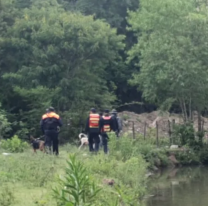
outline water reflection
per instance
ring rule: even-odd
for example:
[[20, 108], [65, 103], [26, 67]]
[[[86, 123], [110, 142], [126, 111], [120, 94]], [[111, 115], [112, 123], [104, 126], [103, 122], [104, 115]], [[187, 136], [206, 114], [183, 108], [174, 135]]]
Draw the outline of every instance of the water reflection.
[[151, 178], [149, 182], [149, 186], [151, 193], [146, 198], [146, 205], [149, 206], [208, 206], [208, 167], [186, 167], [184, 168], [161, 171], [155, 176]]

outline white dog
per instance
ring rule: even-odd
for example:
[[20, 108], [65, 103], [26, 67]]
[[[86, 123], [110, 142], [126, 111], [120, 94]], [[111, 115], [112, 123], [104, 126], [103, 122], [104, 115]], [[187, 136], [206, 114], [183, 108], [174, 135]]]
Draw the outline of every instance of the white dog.
[[81, 144], [79, 148], [80, 149], [81, 149], [83, 145], [88, 145], [89, 143], [87, 135], [83, 133], [80, 133], [79, 136], [80, 142], [81, 140]]
[[[79, 136], [80, 142], [81, 140], [81, 144], [79, 148], [80, 149], [81, 149], [83, 145], [88, 145], [89, 144], [88, 137], [86, 134], [82, 133], [80, 133]], [[101, 142], [101, 137], [99, 134], [99, 136]], [[95, 147], [95, 144], [93, 144], [93, 147]]]

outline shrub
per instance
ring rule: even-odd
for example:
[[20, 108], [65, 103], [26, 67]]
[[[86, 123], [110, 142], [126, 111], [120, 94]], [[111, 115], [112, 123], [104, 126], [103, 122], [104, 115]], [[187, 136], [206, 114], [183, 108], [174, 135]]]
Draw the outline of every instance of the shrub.
[[13, 205], [13, 204], [15, 200], [14, 195], [13, 197], [13, 192], [11, 190], [8, 186], [3, 186], [2, 190], [1, 190], [2, 192], [0, 194], [0, 205], [3, 206], [9, 206]]
[[199, 154], [193, 150], [191, 149], [187, 150], [189, 151], [180, 152], [176, 153], [176, 159], [183, 165], [197, 165], [201, 163]]
[[60, 159], [59, 161], [52, 156], [50, 155], [46, 155], [42, 154], [32, 155], [32, 150], [31, 153], [18, 153], [14, 155], [4, 157], [3, 155], [1, 159], [0, 160], [0, 185], [7, 183], [11, 183], [15, 182], [19, 183], [21, 182], [31, 187], [40, 187], [45, 186], [47, 182], [53, 180], [56, 170], [60, 170], [63, 166], [60, 165]]
[[85, 167], [78, 161], [76, 159], [74, 155], [71, 155], [69, 159], [65, 177], [66, 178], [60, 179], [60, 183], [61, 189], [54, 189], [54, 196], [57, 200], [57, 204], [60, 206], [81, 206], [79, 205], [86, 206], [93, 206], [96, 198], [96, 196], [100, 190], [94, 183], [89, 176], [87, 172]]
[[[138, 205], [138, 201], [142, 198], [146, 190], [146, 180], [145, 176], [147, 167], [147, 164], [140, 154], [136, 157], [132, 157], [125, 161], [121, 160], [121, 158], [119, 162], [111, 153], [108, 156], [101, 154], [94, 156], [87, 156], [83, 162], [89, 174], [94, 174], [94, 178], [95, 178], [98, 184], [102, 184], [102, 190], [99, 194], [97, 205], [102, 205], [109, 206], [114, 205], [118, 206], [123, 205]], [[114, 180], [115, 182], [114, 186], [111, 187], [102, 183], [106, 179]]]
[[28, 149], [28, 145], [25, 141], [24, 143], [21, 139], [20, 140], [16, 134], [15, 137], [14, 135], [11, 139], [3, 140], [1, 142], [1, 147], [5, 150], [9, 152], [15, 153], [19, 152], [23, 152], [27, 147]]
[[204, 146], [199, 152], [199, 156], [201, 163], [206, 164], [207, 166], [208, 162], [208, 146]]
[[178, 143], [183, 146], [183, 145], [187, 145], [191, 146], [195, 145], [195, 133], [194, 129], [193, 124], [189, 123], [181, 125], [175, 125], [174, 128], [173, 137], [176, 142], [179, 138], [179, 142]]
[[9, 121], [8, 123], [8, 120], [6, 116], [6, 112], [5, 111], [1, 109], [1, 102], [0, 105], [0, 139], [3, 139], [1, 138], [7, 136], [7, 134], [10, 130], [11, 132], [11, 125]]
[[[115, 157], [118, 161], [119, 160], [125, 161], [133, 157], [135, 157], [142, 156], [149, 164], [150, 169], [152, 167], [156, 164], [157, 166], [161, 166], [165, 166], [168, 165], [168, 158], [166, 154], [166, 150], [162, 149], [158, 150], [155, 144], [153, 144], [149, 141], [142, 139], [134, 139], [130, 138], [127, 136], [123, 136], [118, 140], [113, 133], [110, 137], [109, 147], [110, 149], [110, 155]], [[160, 164], [158, 165], [158, 164], [158, 158], [160, 162]]]

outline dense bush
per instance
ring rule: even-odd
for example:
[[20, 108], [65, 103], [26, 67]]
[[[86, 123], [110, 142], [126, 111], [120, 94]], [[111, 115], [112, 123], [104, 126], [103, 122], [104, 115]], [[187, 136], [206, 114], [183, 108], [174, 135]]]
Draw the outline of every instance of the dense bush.
[[118, 141], [113, 134], [111, 134], [110, 139], [109, 146], [110, 144], [110, 154], [114, 156], [116, 159], [125, 161], [131, 157], [135, 157], [142, 156], [143, 159], [148, 163], [150, 168], [154, 166], [154, 165], [161, 166], [167, 166], [168, 164], [168, 158], [165, 149], [158, 149], [156, 146], [155, 142], [152, 142], [152, 140], [145, 140], [142, 138], [138, 139], [133, 139], [129, 137], [126, 135], [122, 136]]
[[15, 202], [15, 198], [12, 191], [10, 187], [4, 185], [3, 188], [2, 192], [0, 192], [0, 205], [3, 206], [12, 206]]
[[12, 153], [16, 152], [14, 153], [20, 152], [24, 152], [25, 149], [28, 148], [28, 145], [25, 141], [24, 143], [21, 139], [20, 140], [16, 134], [15, 137], [14, 135], [11, 139], [3, 140], [1, 142], [1, 147], [8, 152], [14, 152]]

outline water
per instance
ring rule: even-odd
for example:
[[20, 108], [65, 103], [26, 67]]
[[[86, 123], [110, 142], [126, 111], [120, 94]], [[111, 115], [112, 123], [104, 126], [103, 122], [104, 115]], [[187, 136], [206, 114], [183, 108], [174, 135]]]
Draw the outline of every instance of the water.
[[159, 172], [156, 176], [151, 177], [149, 184], [150, 194], [146, 198], [146, 206], [208, 206], [208, 167], [187, 167], [185, 168], [175, 169], [171, 170], [167, 170]]

